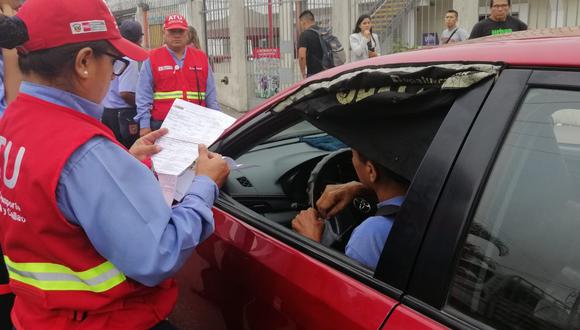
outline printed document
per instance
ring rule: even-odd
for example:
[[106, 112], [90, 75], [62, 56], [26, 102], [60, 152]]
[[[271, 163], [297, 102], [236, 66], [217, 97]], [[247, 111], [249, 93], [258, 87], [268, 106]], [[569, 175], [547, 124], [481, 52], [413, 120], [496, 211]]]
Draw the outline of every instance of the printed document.
[[221, 112], [206, 108], [180, 99], [176, 99], [162, 125], [170, 131], [156, 142], [162, 149], [160, 152], [152, 157], [154, 168], [157, 173], [177, 176], [191, 166], [198, 156], [198, 145], [203, 144], [207, 146], [211, 145], [223, 132], [226, 129], [234, 123], [236, 119]]

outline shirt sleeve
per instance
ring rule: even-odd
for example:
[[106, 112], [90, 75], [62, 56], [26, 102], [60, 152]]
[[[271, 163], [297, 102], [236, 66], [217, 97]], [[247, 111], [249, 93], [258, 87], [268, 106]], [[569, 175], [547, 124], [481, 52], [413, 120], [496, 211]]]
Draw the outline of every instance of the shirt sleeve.
[[96, 250], [127, 276], [147, 286], [154, 286], [175, 273], [183, 264], [196, 246], [210, 235], [214, 229], [214, 222], [211, 208], [218, 194], [218, 188], [212, 180], [204, 176], [196, 176], [188, 193], [182, 202], [171, 208], [165, 203], [159, 185], [151, 171], [121, 148], [112, 142], [102, 137], [95, 137], [74, 152], [67, 162], [61, 174], [56, 194], [58, 206], [67, 220], [82, 227]]
[[4, 66], [3, 62], [2, 51], [0, 47], [0, 116], [2, 116], [6, 107], [7, 107], [5, 96], [4, 77]]
[[206, 103], [207, 107], [216, 110], [221, 111], [221, 109], [219, 103], [217, 99], [217, 90], [213, 73], [210, 63], [208, 63], [208, 75], [206, 85]]
[[364, 37], [363, 39], [360, 35], [355, 34], [351, 34], [349, 39], [350, 43], [351, 51], [358, 57], [359, 57], [363, 56], [364, 52], [369, 50], [368, 49], [366, 42], [364, 44], [363, 42]]
[[151, 110], [153, 103], [153, 77], [152, 75], [150, 61], [146, 59], [143, 63], [138, 79], [136, 91], [136, 98], [137, 114], [133, 119], [140, 124], [140, 128], [150, 128]]
[[481, 37], [482, 22], [478, 22], [480, 23], [477, 23], [473, 26], [469, 39], [474, 39], [480, 37]]
[[466, 30], [462, 28], [458, 28], [460, 29], [457, 32], [459, 41], [464, 41], [468, 39], [469, 37], [469, 36]]
[[125, 71], [119, 78], [119, 92], [130, 92], [135, 93], [138, 80], [139, 77], [138, 64], [136, 61], [130, 60], [129, 64]]
[[303, 31], [300, 35], [299, 37], [298, 48], [309, 48], [309, 45], [307, 31]]

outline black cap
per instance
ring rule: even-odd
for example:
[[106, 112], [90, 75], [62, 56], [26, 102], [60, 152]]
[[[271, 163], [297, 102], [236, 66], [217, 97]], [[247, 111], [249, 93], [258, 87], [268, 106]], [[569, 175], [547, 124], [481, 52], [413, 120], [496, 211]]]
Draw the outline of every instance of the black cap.
[[143, 34], [142, 28], [140, 23], [136, 21], [128, 20], [124, 20], [126, 21], [123, 21], [120, 27], [119, 27], [121, 35], [126, 39], [132, 42], [136, 43], [142, 38]]

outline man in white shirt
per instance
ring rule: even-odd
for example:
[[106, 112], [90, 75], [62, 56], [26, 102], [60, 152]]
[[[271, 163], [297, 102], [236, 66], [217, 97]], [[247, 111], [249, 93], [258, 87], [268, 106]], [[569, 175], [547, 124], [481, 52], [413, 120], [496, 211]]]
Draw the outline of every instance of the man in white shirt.
[[457, 26], [458, 18], [458, 11], [451, 9], [446, 12], [445, 19], [445, 24], [447, 28], [441, 33], [440, 43], [441, 45], [450, 43], [459, 42], [463, 41], [468, 39], [469, 35], [466, 30]]

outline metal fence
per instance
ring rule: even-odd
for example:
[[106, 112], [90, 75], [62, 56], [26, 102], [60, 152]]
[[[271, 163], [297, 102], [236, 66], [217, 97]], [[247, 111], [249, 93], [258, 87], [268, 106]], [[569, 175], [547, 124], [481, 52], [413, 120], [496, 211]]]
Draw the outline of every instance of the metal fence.
[[[230, 22], [230, 0], [212, 0], [205, 2], [204, 15], [206, 42], [206, 50], [214, 71], [220, 73], [227, 73], [231, 72], [231, 55]], [[233, 0], [237, 2], [242, 0]]]
[[[246, 41], [246, 54], [249, 76], [248, 82], [252, 87], [249, 92], [250, 99], [257, 103], [262, 99], [270, 97], [292, 84], [301, 79], [297, 58], [298, 54], [298, 45], [300, 33], [299, 14], [305, 10], [309, 10], [313, 13], [318, 26], [332, 28], [335, 24], [333, 20], [333, 6], [336, 0], [244, 0], [245, 31]], [[341, 1], [349, 1], [352, 6], [350, 10], [349, 22], [340, 22], [344, 24], [353, 25], [359, 14], [370, 13], [383, 0], [337, 0]], [[344, 46], [348, 49], [348, 40], [341, 40]]]
[[249, 92], [251, 98], [263, 99], [271, 97], [280, 90], [301, 79], [297, 63], [297, 56], [298, 42], [300, 33], [299, 16], [302, 11], [309, 10], [313, 12], [318, 25], [327, 27], [332, 26], [332, 4], [334, 0], [314, 0], [306, 1], [284, 0], [279, 1], [263, 0], [244, 0], [246, 48], [246, 57], [248, 61], [249, 82], [253, 87]]

